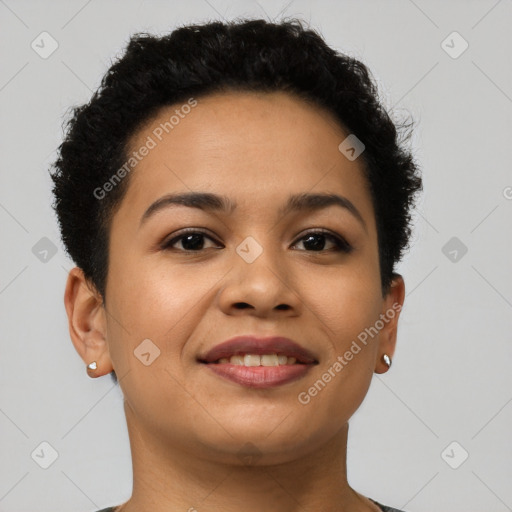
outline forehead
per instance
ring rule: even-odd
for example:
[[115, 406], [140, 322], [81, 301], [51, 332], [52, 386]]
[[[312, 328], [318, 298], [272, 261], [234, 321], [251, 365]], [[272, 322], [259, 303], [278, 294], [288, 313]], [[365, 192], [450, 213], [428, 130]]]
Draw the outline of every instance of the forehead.
[[349, 196], [351, 201], [359, 203], [359, 209], [371, 214], [371, 204], [361, 158], [351, 162], [338, 149], [339, 144], [349, 135], [328, 111], [285, 92], [260, 93], [246, 92], [214, 93], [195, 99], [195, 107], [189, 102], [164, 107], [133, 136], [130, 142], [130, 153], [146, 146], [151, 148], [136, 165], [130, 176], [130, 183], [119, 212], [122, 216], [141, 215], [151, 202], [169, 192], [209, 191], [231, 197], [240, 205], [237, 214], [244, 205], [251, 205], [261, 211], [273, 207], [279, 209], [288, 196], [295, 193], [329, 191]]

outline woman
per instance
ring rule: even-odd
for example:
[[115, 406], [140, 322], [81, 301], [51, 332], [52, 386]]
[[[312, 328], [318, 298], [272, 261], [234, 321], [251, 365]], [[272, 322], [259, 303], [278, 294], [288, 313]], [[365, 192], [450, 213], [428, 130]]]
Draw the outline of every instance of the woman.
[[261, 20], [245, 20], [226, 24], [218, 22], [182, 27], [161, 38], [143, 34], [133, 36], [123, 57], [111, 67], [89, 103], [75, 110], [52, 174], [56, 210], [64, 243], [76, 266], [69, 274], [64, 297], [71, 339], [92, 378], [110, 373], [122, 388], [133, 463], [133, 493], [126, 503], [103, 512], [180, 511], [397, 511], [355, 491], [347, 482], [346, 461], [348, 422], [365, 397], [373, 374], [388, 371], [394, 354], [398, 320], [405, 293], [403, 277], [393, 271], [410, 239], [410, 210], [422, 185], [417, 166], [400, 142], [399, 131], [378, 101], [376, 88], [365, 65], [329, 48], [320, 36], [296, 20], [274, 24]]

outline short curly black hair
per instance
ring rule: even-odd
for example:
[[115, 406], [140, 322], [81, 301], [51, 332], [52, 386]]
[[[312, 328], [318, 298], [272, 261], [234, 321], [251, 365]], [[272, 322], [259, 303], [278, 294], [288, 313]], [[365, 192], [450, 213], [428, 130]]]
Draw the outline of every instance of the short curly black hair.
[[361, 62], [330, 48], [316, 31], [305, 27], [300, 19], [290, 19], [275, 23], [260, 19], [240, 19], [229, 22], [213, 21], [179, 27], [162, 37], [140, 32], [132, 36], [122, 57], [109, 68], [97, 90], [87, 104], [74, 108], [51, 175], [55, 200], [53, 207], [57, 215], [66, 251], [106, 302], [106, 281], [109, 260], [108, 243], [112, 217], [120, 205], [129, 182], [129, 175], [100, 199], [94, 191], [103, 186], [128, 160], [128, 143], [138, 129], [162, 108], [215, 92], [244, 91], [266, 92], [286, 91], [326, 109], [339, 121], [341, 127], [361, 140], [365, 147], [362, 157], [375, 211], [378, 240], [382, 294], [387, 295], [394, 274], [394, 267], [408, 247], [411, 234], [411, 209], [415, 201], [415, 194], [423, 188], [419, 169], [404, 143], [411, 135], [412, 122], [393, 122], [379, 100], [377, 87], [367, 67]]

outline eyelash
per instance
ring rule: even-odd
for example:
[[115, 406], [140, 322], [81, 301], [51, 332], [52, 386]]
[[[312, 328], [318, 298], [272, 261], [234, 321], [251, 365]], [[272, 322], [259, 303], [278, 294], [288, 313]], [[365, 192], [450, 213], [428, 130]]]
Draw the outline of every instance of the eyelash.
[[[352, 252], [353, 248], [345, 239], [326, 230], [320, 229], [313, 230], [306, 233], [300, 238], [297, 241], [294, 245], [311, 235], [321, 235], [330, 240], [335, 244], [336, 248], [330, 250], [310, 251], [305, 250], [304, 252], [320, 253], [329, 251], [349, 253]], [[161, 249], [171, 251], [174, 244], [187, 236], [194, 234], [199, 234], [217, 243], [209, 234], [201, 230], [193, 228], [188, 228], [180, 232], [180, 234], [167, 241], [162, 244]], [[199, 253], [205, 249], [200, 249], [195, 251], [191, 250], [183, 250], [179, 249], [180, 252], [189, 253]]]

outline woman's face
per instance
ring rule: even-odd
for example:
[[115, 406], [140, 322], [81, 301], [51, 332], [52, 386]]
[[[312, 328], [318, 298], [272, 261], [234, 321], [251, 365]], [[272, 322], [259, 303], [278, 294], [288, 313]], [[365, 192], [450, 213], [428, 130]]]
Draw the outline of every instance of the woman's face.
[[[392, 355], [398, 313], [374, 336], [362, 335], [389, 311], [395, 299], [381, 295], [376, 225], [369, 191], [363, 175], [362, 159], [349, 160], [337, 147], [348, 136], [328, 114], [284, 93], [228, 93], [199, 98], [195, 107], [167, 106], [131, 140], [131, 151], [138, 151], [140, 160], [131, 172], [129, 187], [111, 225], [110, 258], [106, 297], [106, 334], [109, 355], [123, 391], [129, 419], [140, 430], [160, 443], [191, 452], [202, 448], [201, 457], [235, 462], [248, 441], [269, 461], [284, 461], [315, 450], [338, 432], [363, 401], [374, 371], [383, 372], [382, 352]], [[291, 381], [267, 387], [248, 386], [223, 377], [198, 359], [215, 346], [237, 335], [285, 336], [312, 353], [317, 363]], [[151, 205], [166, 195], [195, 192], [215, 194], [236, 203], [236, 210], [210, 210], [170, 203], [145, 215]], [[299, 194], [336, 194], [351, 202], [359, 214], [339, 205], [282, 211], [291, 196]], [[328, 236], [320, 230], [341, 239], [341, 248]], [[343, 239], [352, 249], [344, 251]], [[182, 233], [186, 227], [197, 234]]]

